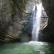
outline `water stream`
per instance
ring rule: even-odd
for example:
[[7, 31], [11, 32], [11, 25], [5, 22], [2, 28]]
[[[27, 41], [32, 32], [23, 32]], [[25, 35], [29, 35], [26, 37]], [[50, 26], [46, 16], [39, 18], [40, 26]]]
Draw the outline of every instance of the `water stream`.
[[33, 10], [33, 23], [32, 36], [32, 41], [38, 41], [39, 34], [40, 26], [41, 19], [42, 11], [42, 3], [41, 2], [39, 3], [34, 5]]

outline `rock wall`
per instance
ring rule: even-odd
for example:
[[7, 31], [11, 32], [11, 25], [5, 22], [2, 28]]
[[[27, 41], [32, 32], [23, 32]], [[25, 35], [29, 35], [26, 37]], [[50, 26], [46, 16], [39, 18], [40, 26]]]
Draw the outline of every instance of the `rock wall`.
[[[33, 20], [32, 20], [32, 9], [33, 9], [33, 6], [35, 2], [35, 0], [29, 0], [29, 1], [28, 0], [0, 0], [0, 41], [2, 41], [2, 42], [8, 42], [8, 41], [28, 41], [31, 40], [31, 37], [32, 37], [32, 25], [33, 23], [32, 22]], [[46, 20], [42, 19], [43, 21], [45, 21], [44, 23], [43, 22], [41, 23], [41, 30], [43, 26], [45, 26], [45, 22], [46, 22]], [[50, 19], [52, 19], [50, 18]], [[44, 25], [42, 26], [42, 25]], [[27, 1], [28, 1], [28, 2]], [[38, 2], [37, 2], [38, 3]], [[44, 5], [45, 6], [45, 5]], [[50, 21], [50, 20], [49, 20]], [[43, 24], [42, 24], [43, 23]], [[46, 23], [47, 24], [47, 23]]]
[[[22, 24], [27, 23], [25, 21], [25, 17], [23, 16], [24, 14], [26, 4], [26, 0], [0, 0], [0, 41], [5, 42], [11, 41], [15, 40], [20, 41], [21, 33], [22, 35], [22, 30], [24, 27], [24, 25]], [[20, 37], [19, 38], [19, 36], [20, 36]]]
[[48, 25], [43, 31], [44, 35], [43, 40], [45, 41], [54, 42], [54, 0], [42, 0], [43, 5], [48, 16], [49, 17], [48, 21]]

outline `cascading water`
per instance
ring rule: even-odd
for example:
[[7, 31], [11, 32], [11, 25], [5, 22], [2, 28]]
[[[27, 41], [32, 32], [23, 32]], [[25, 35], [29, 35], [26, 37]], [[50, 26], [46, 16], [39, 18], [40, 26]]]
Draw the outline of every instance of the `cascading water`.
[[42, 12], [42, 3], [41, 2], [39, 3], [34, 5], [33, 12], [33, 23], [32, 36], [32, 41], [38, 41], [39, 32], [40, 28], [40, 24]]

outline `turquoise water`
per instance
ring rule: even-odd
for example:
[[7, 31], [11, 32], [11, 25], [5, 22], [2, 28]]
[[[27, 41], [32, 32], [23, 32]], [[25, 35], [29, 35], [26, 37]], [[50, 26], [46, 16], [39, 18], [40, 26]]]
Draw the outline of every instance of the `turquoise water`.
[[0, 45], [0, 54], [54, 54], [54, 44], [47, 43], [41, 42], [34, 42], [30, 41], [32, 42], [22, 43], [9, 43], [2, 45]]

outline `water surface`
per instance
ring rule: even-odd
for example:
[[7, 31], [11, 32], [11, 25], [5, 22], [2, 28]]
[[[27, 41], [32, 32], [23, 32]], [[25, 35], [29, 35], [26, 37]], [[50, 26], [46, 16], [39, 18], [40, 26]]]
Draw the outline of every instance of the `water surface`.
[[31, 42], [23, 43], [10, 43], [2, 45], [2, 47], [0, 44], [0, 54], [54, 54], [54, 44], [46, 43], [47, 42], [42, 42], [30, 41]]

